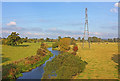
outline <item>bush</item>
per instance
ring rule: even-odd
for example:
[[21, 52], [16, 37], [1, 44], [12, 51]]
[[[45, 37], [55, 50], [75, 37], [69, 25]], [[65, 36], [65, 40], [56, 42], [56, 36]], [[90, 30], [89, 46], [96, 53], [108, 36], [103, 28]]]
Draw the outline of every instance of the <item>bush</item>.
[[76, 54], [75, 50], [74, 52], [72, 52], [73, 55], [77, 55]]
[[4, 45], [8, 44], [7, 43], [7, 39], [2, 39], [0, 42]]
[[72, 55], [73, 54], [66, 53], [62, 53], [64, 54], [59, 54], [59, 55], [52, 59], [52, 61], [48, 61], [46, 64], [45, 68], [44, 69], [45, 72], [44, 73], [42, 79], [49, 79], [54, 77], [56, 79], [72, 79], [72, 77], [78, 73], [80, 73], [85, 69], [85, 65], [88, 64], [84, 61], [82, 61], [80, 57]]
[[76, 45], [73, 46], [73, 51], [76, 52], [77, 52], [78, 48], [78, 46]]
[[36, 67], [41, 65], [41, 64], [45, 63], [45, 61], [49, 59], [49, 56], [50, 58], [53, 54], [50, 53], [50, 54], [45, 57], [41, 57], [40, 55], [37, 55], [25, 58], [11, 63], [4, 65], [2, 65], [2, 70], [3, 68], [2, 73], [2, 78], [5, 79], [16, 79], [21, 76], [22, 76], [22, 73], [25, 72], [29, 71]]
[[37, 41], [34, 41], [35, 44]]
[[58, 42], [52, 44], [52, 48], [57, 48], [58, 46]]
[[71, 39], [69, 38], [62, 38], [61, 40], [60, 38], [59, 45], [60, 51], [66, 52], [67, 51], [71, 48], [69, 46], [71, 43]]
[[46, 43], [41, 43], [41, 48], [46, 49], [47, 49], [47, 47]]
[[41, 55], [42, 56], [46, 55], [46, 53], [47, 53], [45, 49], [41, 48], [37, 50], [37, 55]]

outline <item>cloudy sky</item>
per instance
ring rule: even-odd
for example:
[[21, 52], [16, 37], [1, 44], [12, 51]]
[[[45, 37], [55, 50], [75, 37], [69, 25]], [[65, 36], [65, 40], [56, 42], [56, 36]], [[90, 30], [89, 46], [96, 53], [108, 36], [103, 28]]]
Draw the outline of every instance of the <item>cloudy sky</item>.
[[84, 26], [85, 20], [85, 8], [88, 8], [88, 19], [90, 36], [97, 36], [103, 38], [110, 38], [117, 37], [118, 33], [118, 3], [112, 2], [3, 2], [2, 5], [2, 37], [7, 37], [10, 33], [14, 31], [19, 33], [21, 37], [38, 38], [45, 38], [47, 37], [52, 38], [56, 38], [59, 36], [63, 36], [61, 37], [68, 36], [77, 38], [79, 37], [83, 37]]

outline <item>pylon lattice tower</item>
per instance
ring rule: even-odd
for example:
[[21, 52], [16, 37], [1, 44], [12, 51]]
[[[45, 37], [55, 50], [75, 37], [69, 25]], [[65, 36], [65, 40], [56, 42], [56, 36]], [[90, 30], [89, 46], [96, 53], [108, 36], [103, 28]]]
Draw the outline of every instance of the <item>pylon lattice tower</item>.
[[[87, 8], [85, 10], [85, 24], [84, 29], [84, 33], [83, 40], [84, 38], [83, 43], [83, 49], [84, 47], [85, 37], [87, 37], [87, 40], [89, 44], [89, 49], [90, 47], [90, 42], [89, 35], [88, 22], [88, 21]], [[87, 32], [87, 36], [86, 34]]]

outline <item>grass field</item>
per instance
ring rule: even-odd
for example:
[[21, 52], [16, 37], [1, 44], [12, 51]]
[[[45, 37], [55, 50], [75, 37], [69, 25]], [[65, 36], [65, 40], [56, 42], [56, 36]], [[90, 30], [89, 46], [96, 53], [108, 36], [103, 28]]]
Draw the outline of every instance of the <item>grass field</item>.
[[[113, 59], [115, 54], [116, 56], [118, 53], [118, 44], [116, 43], [107, 43], [109, 44], [103, 43], [93, 43], [91, 44], [91, 48], [89, 49], [87, 44], [84, 45], [87, 47], [83, 48], [82, 47], [82, 43], [77, 43], [79, 50], [78, 48], [77, 56], [80, 56], [82, 60], [86, 61], [88, 64], [86, 66], [85, 70], [81, 73], [74, 77], [76, 79], [117, 79], [118, 77], [118, 72], [117, 68], [115, 68], [117, 64]], [[36, 53], [38, 48], [40, 48], [40, 43], [24, 43], [24, 44], [17, 46], [12, 46], [2, 45], [2, 59], [3, 63], [1, 64], [6, 64], [6, 63], [18, 60], [22, 58], [23, 58], [37, 54]], [[52, 42], [47, 42], [48, 46], [51, 46], [52, 44]]]
[[[91, 44], [91, 48], [89, 49], [88, 47], [82, 48], [82, 44], [80, 43], [78, 43], [79, 49], [77, 53], [77, 55], [81, 57], [83, 60], [87, 61], [88, 65], [86, 65], [86, 67], [84, 71], [85, 72], [80, 73], [82, 74], [77, 74], [77, 76], [73, 78], [78, 79], [117, 79], [118, 77], [118, 70], [114, 67], [116, 67], [117, 63], [113, 62], [115, 61], [111, 59], [114, 58], [113, 56], [118, 54], [118, 44], [116, 43], [107, 43], [109, 44], [101, 43], [100, 44], [96, 43]], [[88, 46], [87, 44], [84, 46]]]
[[[19, 60], [19, 59], [34, 55], [37, 53], [37, 49], [40, 48], [40, 44], [42, 43], [23, 43], [23, 44], [16, 46], [12, 46], [2, 45], [2, 63], [5, 64], [9, 62]], [[49, 45], [47, 46], [51, 46], [52, 44], [52, 42], [45, 42]]]

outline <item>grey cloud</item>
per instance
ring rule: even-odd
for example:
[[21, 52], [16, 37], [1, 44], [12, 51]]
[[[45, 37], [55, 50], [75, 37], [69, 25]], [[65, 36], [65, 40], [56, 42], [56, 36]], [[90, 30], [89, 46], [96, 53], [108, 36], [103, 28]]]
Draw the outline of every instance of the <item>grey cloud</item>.
[[6, 30], [17, 31], [22, 31], [26, 29], [21, 27], [11, 26], [13, 27], [3, 27], [2, 30]]
[[35, 31], [39, 32], [43, 31], [43, 29], [38, 27], [33, 27], [35, 28], [27, 29], [31, 31]]
[[2, 30], [11, 31], [19, 31], [17, 32], [22, 31], [34, 31], [37, 32], [35, 31], [39, 32], [43, 31], [42, 28], [36, 27], [30, 28], [26, 28], [13, 26], [8, 26], [10, 27], [3, 27]]
[[63, 34], [71, 35], [75, 35], [84, 34], [80, 31], [71, 31], [67, 30], [55, 29], [49, 29], [45, 31], [48, 32], [58, 34], [62, 34], [65, 35]]
[[72, 26], [80, 26], [84, 24], [82, 23], [78, 23], [80, 22], [76, 23], [72, 22], [71, 23], [67, 23], [63, 25]]
[[102, 26], [101, 28], [109, 29], [113, 30], [117, 30], [118, 28], [118, 26], [116, 25], [114, 26]]
[[39, 21], [45, 23], [51, 22], [53, 20], [41, 19], [37, 21]]
[[[57, 38], [58, 36], [65, 37], [67, 36], [76, 38], [81, 37], [83, 37], [83, 31], [77, 31], [65, 30], [54, 28], [48, 29], [44, 31], [43, 32], [42, 28], [36, 28], [38, 27], [34, 28], [36, 27], [29, 29], [25, 29], [21, 27], [11, 27], [13, 28], [4, 27], [2, 33], [3, 36], [1, 37], [7, 37], [10, 33], [14, 31], [19, 33], [20, 35], [20, 36], [24, 37], [28, 36], [26, 37], [35, 38], [47, 38], [45, 37], [53, 38]], [[116, 34], [110, 32], [106, 33], [101, 32], [103, 33], [97, 32], [90, 32], [90, 36], [96, 36], [101, 38], [105, 38], [116, 37], [118, 36], [116, 32]], [[34, 32], [36, 33], [33, 33]]]

